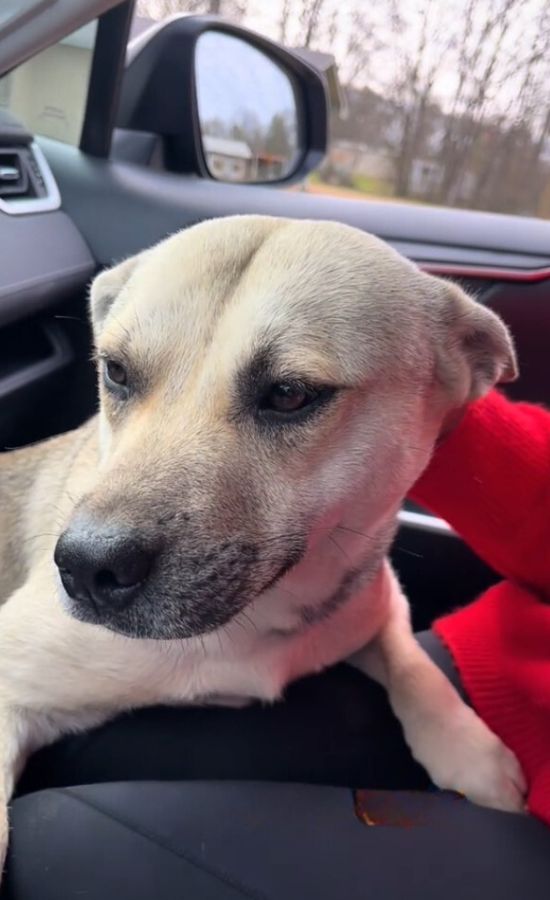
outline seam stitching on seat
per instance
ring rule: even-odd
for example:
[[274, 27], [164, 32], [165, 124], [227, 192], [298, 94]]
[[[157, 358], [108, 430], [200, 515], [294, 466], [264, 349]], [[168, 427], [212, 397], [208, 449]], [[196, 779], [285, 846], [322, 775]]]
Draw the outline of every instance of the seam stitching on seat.
[[239, 890], [252, 900], [269, 900], [268, 895], [259, 892], [255, 889], [245, 885], [227, 872], [204, 862], [191, 853], [182, 851], [169, 845], [157, 835], [145, 828], [137, 827], [126, 819], [107, 810], [74, 792], [69, 788], [62, 789], [52, 789], [52, 793], [70, 797], [74, 800], [106, 817], [134, 833], [150, 841], [160, 848], [185, 861], [196, 868], [212, 876], [231, 887]]

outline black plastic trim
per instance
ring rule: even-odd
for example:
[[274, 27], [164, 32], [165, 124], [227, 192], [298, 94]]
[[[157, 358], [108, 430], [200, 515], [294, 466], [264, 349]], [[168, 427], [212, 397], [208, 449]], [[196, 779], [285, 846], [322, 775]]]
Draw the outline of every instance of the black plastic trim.
[[409, 204], [342, 200], [271, 187], [227, 184], [156, 171], [128, 163], [90, 159], [74, 148], [51, 140], [39, 139], [59, 186], [65, 209], [81, 231], [99, 264], [105, 265], [141, 250], [177, 230], [215, 216], [251, 213], [297, 218], [330, 219], [346, 223], [385, 239], [401, 252], [423, 265], [431, 263], [496, 268], [503, 276], [506, 269], [526, 271], [550, 267], [550, 222], [504, 215]]
[[85, 113], [80, 142], [81, 150], [95, 157], [107, 157], [110, 151], [111, 141], [118, 105], [124, 69], [127, 43], [134, 9], [134, 0], [126, 0], [111, 9], [99, 18], [89, 82]]
[[0, 378], [0, 401], [4, 401], [20, 391], [28, 388], [65, 368], [73, 359], [73, 352], [68, 339], [61, 328], [54, 323], [47, 323], [42, 326], [45, 337], [51, 350], [48, 355]]
[[31, 315], [58, 302], [73, 292], [84, 290], [96, 267], [88, 248], [76, 228], [64, 212], [58, 211], [15, 217], [0, 213], [0, 245], [2, 249], [2, 267], [0, 275], [0, 326]]

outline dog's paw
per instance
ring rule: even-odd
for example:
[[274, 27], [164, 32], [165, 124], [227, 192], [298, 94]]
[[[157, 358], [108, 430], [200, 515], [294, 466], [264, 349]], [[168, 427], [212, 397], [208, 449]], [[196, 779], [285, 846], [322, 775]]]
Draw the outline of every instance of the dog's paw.
[[434, 721], [424, 728], [421, 739], [414, 742], [415, 757], [423, 764], [438, 787], [459, 792], [476, 804], [499, 810], [518, 813], [525, 812], [526, 781], [520, 765], [516, 757], [470, 708], [463, 706], [450, 719]]

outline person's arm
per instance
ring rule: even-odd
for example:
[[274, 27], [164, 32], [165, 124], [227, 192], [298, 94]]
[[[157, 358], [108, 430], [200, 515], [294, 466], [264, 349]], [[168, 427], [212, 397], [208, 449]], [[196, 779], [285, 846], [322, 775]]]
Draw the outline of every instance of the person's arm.
[[427, 469], [412, 490], [411, 499], [446, 520], [481, 558], [502, 575], [550, 596], [550, 412], [538, 406], [510, 402], [496, 390], [471, 406], [460, 424], [440, 445]]

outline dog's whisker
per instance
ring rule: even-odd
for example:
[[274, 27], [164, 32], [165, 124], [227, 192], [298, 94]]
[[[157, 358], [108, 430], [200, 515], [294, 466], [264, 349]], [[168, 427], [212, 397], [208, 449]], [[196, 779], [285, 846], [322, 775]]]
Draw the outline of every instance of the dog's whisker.
[[220, 629], [216, 629], [215, 633], [217, 638], [220, 650], [222, 654], [224, 653], [224, 649], [222, 639], [222, 633]]
[[80, 317], [69, 315], [56, 314], [52, 318], [59, 320], [67, 320], [77, 322], [80, 324], [87, 326], [88, 322], [84, 319]]
[[137, 309], [135, 309], [134, 312], [135, 320], [137, 327], [137, 328], [141, 333], [142, 334], [146, 333], [147, 330], [143, 325], [141, 318]]
[[237, 614], [232, 621], [232, 625], [233, 623], [237, 626], [243, 631], [248, 634], [248, 630], [246, 626], [246, 624], [241, 618], [241, 614]]
[[131, 338], [131, 334], [129, 329], [122, 323], [118, 317], [113, 315], [111, 310], [110, 316], [115, 324], [122, 330], [126, 337], [129, 342]]
[[379, 539], [378, 538], [365, 532], [352, 528], [348, 526], [340, 525], [336, 525], [334, 530], [340, 530], [351, 533], [364, 538], [371, 541], [375, 541]]
[[255, 633], [258, 633], [258, 629], [256, 624], [251, 618], [245, 610], [241, 610], [236, 619], [242, 618], [252, 628]]
[[[368, 540], [376, 540], [376, 538], [368, 534], [345, 526], [339, 525], [335, 528], [363, 537]], [[415, 551], [406, 548], [399, 544], [394, 544], [393, 546], [395, 550], [417, 558], [424, 558], [424, 555]]]
[[63, 510], [58, 504], [51, 502], [51, 509], [55, 511], [57, 514], [63, 518], [66, 518], [68, 511], [67, 510]]
[[69, 499], [72, 504], [76, 504], [78, 502], [77, 501], [74, 496], [68, 489], [65, 489], [59, 494], [60, 498], [65, 497]]
[[59, 538], [59, 532], [45, 532], [34, 535], [28, 536], [18, 539], [18, 543], [23, 545], [27, 543], [48, 537], [52, 537]]
[[340, 546], [332, 534], [329, 534], [328, 536], [330, 540], [339, 551], [346, 559], [352, 565], [352, 561], [348, 554], [344, 549], [344, 548]]
[[397, 551], [416, 558], [420, 559], [424, 559], [425, 555], [409, 549], [398, 544], [394, 544], [394, 549]]
[[303, 538], [303, 532], [288, 532], [280, 534], [266, 537], [256, 542], [259, 545], [274, 543], [278, 541], [286, 541], [295, 539], [299, 538]]

